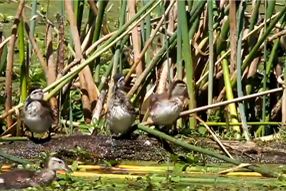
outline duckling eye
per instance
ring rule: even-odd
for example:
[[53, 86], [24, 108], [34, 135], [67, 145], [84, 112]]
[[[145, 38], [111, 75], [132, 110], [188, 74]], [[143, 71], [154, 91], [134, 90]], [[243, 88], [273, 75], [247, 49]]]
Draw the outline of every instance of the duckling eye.
[[122, 84], [120, 83], [124, 83], [124, 78], [123, 77], [119, 79], [118, 82], [118, 83]]

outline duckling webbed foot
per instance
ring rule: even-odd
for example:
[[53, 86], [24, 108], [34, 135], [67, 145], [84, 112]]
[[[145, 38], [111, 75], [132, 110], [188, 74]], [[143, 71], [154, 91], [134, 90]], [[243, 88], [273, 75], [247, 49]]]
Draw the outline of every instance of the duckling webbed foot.
[[48, 136], [44, 138], [38, 138], [34, 137], [34, 133], [32, 132], [31, 134], [33, 135], [30, 137], [28, 137], [28, 139], [37, 144], [42, 144], [50, 141], [51, 139], [51, 130], [48, 131]]
[[51, 137], [49, 136], [45, 138], [38, 138], [32, 137], [28, 137], [29, 139], [30, 140], [35, 143], [38, 144], [42, 144], [50, 141], [51, 139]]

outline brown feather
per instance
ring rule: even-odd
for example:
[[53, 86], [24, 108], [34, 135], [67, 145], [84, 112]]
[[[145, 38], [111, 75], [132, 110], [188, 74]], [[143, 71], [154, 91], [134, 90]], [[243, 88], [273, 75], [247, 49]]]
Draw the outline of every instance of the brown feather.
[[53, 111], [49, 102], [44, 100], [38, 100], [36, 101], [40, 102], [43, 107], [44, 110], [45, 108], [45, 111], [43, 111], [41, 117], [46, 117], [44, 116], [42, 115], [47, 115], [47, 113], [50, 115], [53, 120], [55, 120], [55, 116]]

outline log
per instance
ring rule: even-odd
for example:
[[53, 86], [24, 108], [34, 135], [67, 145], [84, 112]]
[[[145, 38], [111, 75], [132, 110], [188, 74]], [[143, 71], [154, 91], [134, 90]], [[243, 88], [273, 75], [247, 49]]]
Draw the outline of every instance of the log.
[[[154, 161], [161, 160], [163, 156], [167, 154], [167, 153], [161, 146], [159, 142], [155, 139], [150, 138], [146, 139], [138, 139], [134, 140], [128, 139], [121, 140], [117, 139], [117, 140], [107, 136], [76, 135], [77, 136], [69, 136], [53, 138], [48, 142], [37, 144], [31, 141], [15, 141], [11, 143], [7, 144], [3, 144], [0, 146], [2, 150], [8, 154], [17, 156], [20, 158], [33, 159], [39, 156], [41, 152], [56, 152], [70, 158], [77, 158], [78, 153], [75, 152], [76, 149], [80, 148], [83, 152], [88, 154], [83, 154], [85, 159], [102, 160], [127, 160], [150, 161]], [[3, 158], [0, 157], [0, 161], [3, 162]]]

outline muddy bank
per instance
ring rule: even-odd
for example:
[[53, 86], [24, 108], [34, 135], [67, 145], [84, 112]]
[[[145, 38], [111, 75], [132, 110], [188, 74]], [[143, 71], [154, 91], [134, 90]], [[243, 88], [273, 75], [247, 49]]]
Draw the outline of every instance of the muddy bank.
[[[41, 152], [58, 152], [69, 158], [74, 159], [78, 158], [79, 156], [89, 161], [108, 160], [125, 160], [148, 161], [158, 161], [166, 158], [169, 154], [166, 150], [162, 148], [162, 143], [152, 138], [138, 138], [135, 140], [116, 140], [106, 136], [99, 136], [77, 135], [79, 136], [62, 137], [54, 138], [48, 142], [41, 144], [36, 144], [31, 141], [25, 141], [5, 142], [1, 143], [1, 150], [9, 154], [17, 156], [21, 158], [32, 159], [38, 157]], [[233, 157], [249, 163], [286, 163], [286, 144], [277, 142], [269, 143], [265, 144], [252, 142], [248, 143], [235, 141], [222, 141], [222, 142]], [[223, 154], [218, 145], [213, 141], [209, 139], [194, 139], [187, 141], [191, 144], [193, 144], [219, 152]], [[200, 155], [200, 162], [206, 163], [225, 162], [214, 158]], [[191, 152], [185, 150], [180, 147], [170, 144], [176, 154], [184, 155]], [[7, 162], [0, 157], [0, 163]]]
[[97, 136], [77, 135], [79, 136], [60, 137], [49, 140], [51, 141], [40, 144], [36, 144], [31, 141], [17, 141], [8, 143], [4, 143], [0, 146], [2, 150], [8, 154], [14, 155], [22, 158], [31, 159], [39, 156], [40, 152], [58, 152], [68, 157], [77, 157], [76, 155], [82, 155], [88, 159], [101, 160], [139, 160], [144, 161], [157, 160], [162, 158], [162, 154], [167, 153], [160, 146], [160, 145], [157, 141], [153, 139], [121, 140], [116, 140], [106, 136]]

